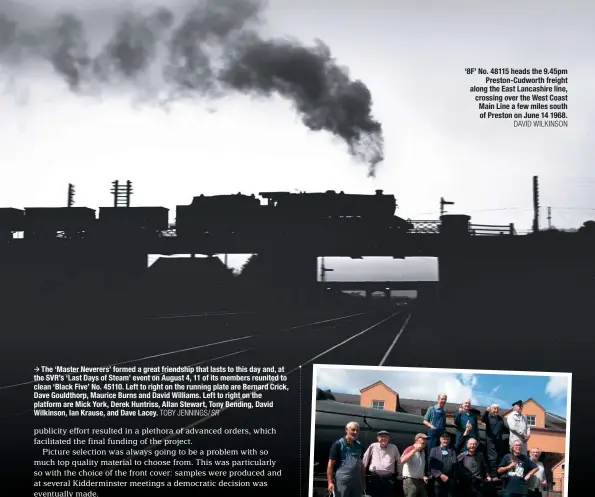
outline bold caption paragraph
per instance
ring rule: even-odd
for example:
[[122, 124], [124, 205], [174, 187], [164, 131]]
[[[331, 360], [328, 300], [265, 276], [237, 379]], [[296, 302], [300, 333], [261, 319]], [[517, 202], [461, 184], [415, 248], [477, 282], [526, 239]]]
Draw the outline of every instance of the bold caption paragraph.
[[465, 71], [468, 75], [481, 78], [482, 82], [469, 88], [477, 105], [480, 119], [488, 119], [507, 120], [515, 127], [554, 128], [568, 128], [568, 69], [553, 68], [494, 68], [490, 69], [478, 68], [466, 68]]
[[105, 417], [112, 416], [139, 417], [182, 416], [215, 416], [223, 409], [232, 408], [253, 409], [274, 407], [274, 401], [265, 401], [262, 396], [267, 392], [277, 391], [288, 392], [284, 367], [224, 366], [184, 366], [120, 367], [116, 366], [90, 367], [40, 366], [34, 376], [33, 408], [35, 416], [52, 417]]

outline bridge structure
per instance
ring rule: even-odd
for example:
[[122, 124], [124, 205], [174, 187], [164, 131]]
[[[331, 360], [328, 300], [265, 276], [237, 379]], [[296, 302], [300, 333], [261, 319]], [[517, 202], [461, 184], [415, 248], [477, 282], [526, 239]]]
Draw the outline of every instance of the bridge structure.
[[[480, 286], [484, 292], [497, 293], [514, 289], [522, 299], [523, 292], [533, 291], [554, 273], [559, 276], [565, 272], [571, 259], [581, 270], [580, 274], [590, 274], [594, 266], [595, 244], [593, 238], [574, 233], [548, 233], [518, 234], [513, 225], [486, 225], [472, 224], [470, 216], [445, 214], [438, 220], [409, 221], [410, 228], [406, 231], [387, 228], [363, 221], [325, 221], [325, 225], [312, 223], [307, 220], [287, 228], [278, 226], [260, 226], [258, 234], [245, 229], [238, 232], [181, 234], [175, 225], [163, 227], [150, 226], [129, 230], [115, 218], [113, 227], [109, 222], [97, 232], [85, 232], [76, 226], [64, 227], [59, 223], [39, 224], [36, 236], [18, 237], [16, 231], [4, 232], [0, 247], [0, 273], [4, 288], [10, 288], [12, 283], [26, 281], [22, 276], [43, 270], [61, 274], [91, 273], [109, 277], [136, 276], [147, 273], [147, 255], [203, 254], [207, 255], [258, 253], [264, 270], [260, 282], [288, 292], [315, 289], [317, 282], [317, 258], [322, 256], [359, 258], [380, 256], [401, 259], [413, 257], [436, 257], [438, 261], [440, 297], [462, 301], [476, 295]], [[161, 207], [149, 207], [162, 215], [165, 209]], [[419, 290], [426, 294], [430, 289], [420, 284]], [[522, 281], [539, 282], [524, 287]], [[396, 289], [395, 282], [383, 287]], [[338, 289], [342, 284], [332, 283]]]
[[330, 291], [353, 292], [364, 292], [366, 298], [370, 298], [375, 293], [379, 292], [383, 293], [385, 298], [390, 299], [393, 291], [416, 291], [418, 300], [424, 298], [437, 294], [439, 287], [438, 281], [325, 281], [318, 284], [323, 290]]

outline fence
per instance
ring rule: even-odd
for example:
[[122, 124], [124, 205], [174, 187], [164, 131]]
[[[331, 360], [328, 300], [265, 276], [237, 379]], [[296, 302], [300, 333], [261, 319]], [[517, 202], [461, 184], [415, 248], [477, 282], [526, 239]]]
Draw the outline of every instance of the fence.
[[[513, 223], [506, 225], [493, 225], [469, 224], [469, 233], [473, 236], [510, 236], [518, 234]], [[408, 233], [417, 234], [439, 234], [440, 230], [441, 222], [434, 220], [407, 220], [414, 226]], [[160, 236], [165, 237], [177, 237], [175, 224], [171, 224], [167, 230], [162, 230]]]
[[[512, 223], [508, 225], [494, 225], [472, 224], [469, 225], [469, 233], [473, 236], [510, 236], [517, 235], [514, 225]], [[441, 222], [433, 220], [407, 220], [414, 226], [410, 233], [417, 234], [436, 234], [440, 233]]]
[[422, 234], [438, 234], [440, 230], [440, 221], [430, 220], [408, 220], [408, 222], [412, 224], [413, 228], [409, 233]]
[[516, 235], [516, 231], [512, 223], [508, 225], [493, 225], [471, 224], [469, 228], [472, 235], [477, 236], [477, 235], [484, 236], [495, 236], [510, 235], [508, 236]]

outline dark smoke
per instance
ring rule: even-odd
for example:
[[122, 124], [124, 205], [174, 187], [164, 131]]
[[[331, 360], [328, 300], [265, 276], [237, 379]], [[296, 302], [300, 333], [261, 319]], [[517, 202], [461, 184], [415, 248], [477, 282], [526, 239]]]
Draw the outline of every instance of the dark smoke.
[[95, 54], [91, 54], [84, 22], [72, 13], [64, 14], [33, 30], [21, 17], [4, 8], [6, 0], [0, 0], [0, 65], [10, 66], [30, 63], [36, 59], [50, 62], [56, 73], [63, 77], [71, 90], [76, 92], [92, 85], [101, 88], [127, 81], [140, 85], [139, 78], [158, 72], [160, 85], [170, 100], [195, 96], [214, 98], [233, 92], [259, 96], [278, 94], [292, 101], [304, 124], [313, 131], [325, 130], [343, 139], [347, 144], [352, 155], [369, 165], [369, 176], [374, 176], [376, 167], [383, 159], [383, 138], [381, 124], [373, 118], [371, 111], [372, 100], [370, 92], [363, 82], [351, 80], [347, 69], [338, 65], [327, 46], [320, 41], [310, 48], [294, 41], [262, 38], [256, 30], [263, 7], [259, 0], [204, 0], [178, 19], [170, 10], [162, 7], [149, 13], [125, 12], [117, 17], [107, 41]]
[[50, 33], [54, 35], [49, 44], [50, 50], [50, 59], [55, 70], [64, 76], [70, 88], [74, 89], [78, 88], [81, 82], [81, 77], [85, 70], [90, 64], [91, 60], [87, 55], [87, 42], [85, 38], [84, 27], [81, 21], [72, 15], [64, 15], [57, 22], [55, 31], [51, 29]]
[[251, 42], [240, 48], [230, 65], [220, 74], [221, 80], [228, 85], [239, 90], [269, 95], [276, 92], [293, 101], [306, 126], [313, 130], [326, 130], [344, 139], [349, 146], [352, 154], [366, 161], [370, 166], [370, 176], [374, 175], [375, 165], [383, 159], [383, 141], [381, 124], [371, 117], [371, 92], [362, 82], [351, 80], [346, 69], [339, 67], [331, 56], [330, 49], [319, 41], [315, 47], [308, 48], [287, 40], [264, 40], [254, 37]]
[[182, 20], [173, 32], [168, 44], [168, 54], [164, 74], [167, 82], [173, 87], [174, 91], [209, 93], [215, 97], [219, 80], [215, 66], [216, 58], [214, 53], [219, 49], [220, 55], [236, 42], [238, 37], [249, 25], [258, 21], [262, 6], [259, 1], [215, 0], [206, 0], [205, 4], [193, 8]]
[[161, 8], [147, 16], [142, 16], [138, 14], [126, 13], [118, 23], [115, 33], [94, 62], [93, 69], [95, 76], [104, 81], [111, 81], [121, 79], [133, 79], [147, 71], [156, 60], [160, 43], [166, 39], [168, 29], [172, 27], [174, 20], [173, 14], [166, 9]]
[[16, 39], [16, 32], [17, 24], [9, 19], [0, 11], [0, 55], [7, 51], [10, 46], [13, 45]]

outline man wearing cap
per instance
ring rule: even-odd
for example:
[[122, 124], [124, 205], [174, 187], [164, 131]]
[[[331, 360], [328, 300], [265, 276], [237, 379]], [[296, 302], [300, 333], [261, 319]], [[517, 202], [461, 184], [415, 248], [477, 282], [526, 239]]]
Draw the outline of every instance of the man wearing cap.
[[434, 497], [452, 497], [455, 490], [455, 475], [457, 463], [457, 455], [455, 451], [449, 447], [450, 443], [450, 435], [445, 432], [440, 436], [440, 446], [431, 448], [429, 458], [429, 468], [430, 474], [434, 481]]
[[443, 393], [438, 395], [437, 404], [430, 407], [427, 411], [424, 417], [423, 423], [429, 428], [428, 433], [427, 449], [429, 454], [434, 447], [438, 447], [440, 444], [440, 436], [444, 433], [446, 425], [446, 413], [444, 407], [447, 401], [447, 395]]
[[388, 431], [379, 431], [377, 434], [377, 442], [371, 444], [366, 451], [363, 457], [363, 467], [369, 469], [370, 475], [369, 485], [366, 492], [373, 497], [394, 497], [396, 484], [396, 480], [401, 474], [402, 469], [400, 461], [400, 454], [396, 445], [389, 443], [390, 435]]
[[523, 406], [523, 400], [518, 400], [512, 404], [513, 406], [513, 412], [507, 416], [507, 420], [510, 433], [509, 436], [509, 443], [511, 450], [515, 441], [520, 441], [522, 445], [521, 452], [526, 455], [527, 453], [527, 441], [529, 440], [531, 432], [526, 417], [522, 414]]
[[402, 472], [404, 480], [403, 487], [405, 497], [427, 497], [426, 486], [428, 479], [426, 472], [426, 459], [424, 452], [426, 445], [427, 435], [419, 432], [415, 437], [415, 441], [414, 445], [407, 447], [404, 451], [400, 459], [403, 466]]
[[346, 425], [345, 432], [345, 436], [333, 443], [331, 447], [327, 469], [327, 477], [329, 494], [335, 493], [335, 497], [361, 497], [365, 487], [365, 468], [362, 464], [362, 460], [363, 448], [358, 439], [360, 428], [357, 422], [351, 422]]

